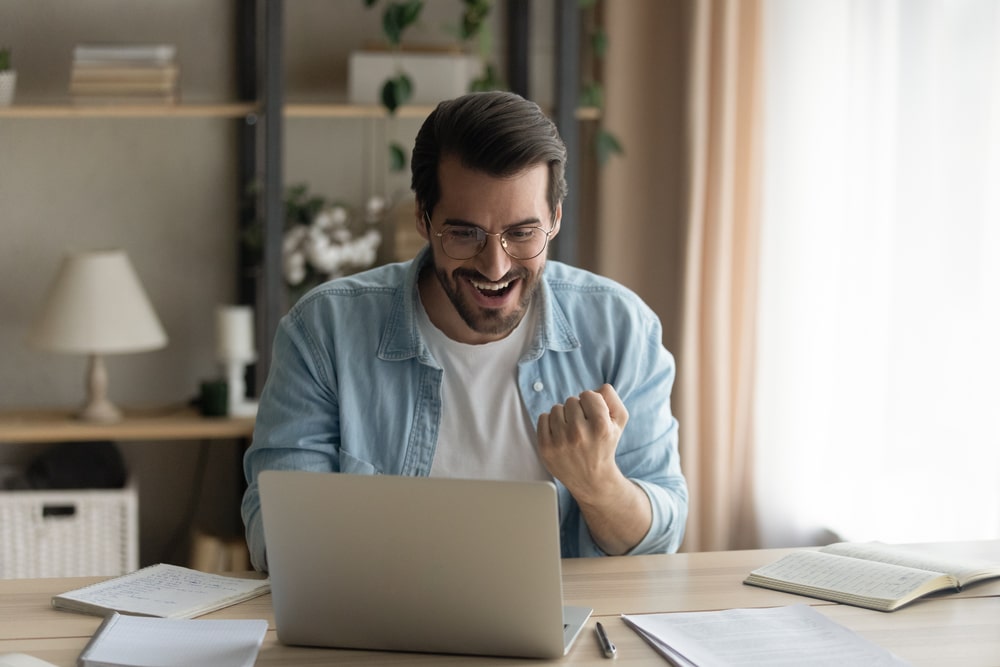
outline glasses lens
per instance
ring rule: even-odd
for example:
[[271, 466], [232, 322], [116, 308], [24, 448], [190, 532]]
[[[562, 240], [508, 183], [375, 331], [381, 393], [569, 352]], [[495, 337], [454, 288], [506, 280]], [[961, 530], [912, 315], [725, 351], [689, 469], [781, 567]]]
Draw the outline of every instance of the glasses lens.
[[532, 259], [542, 252], [548, 236], [541, 227], [517, 227], [506, 231], [501, 235], [501, 240], [506, 251], [513, 259]]
[[473, 227], [448, 228], [441, 233], [442, 248], [449, 257], [460, 260], [469, 259], [478, 254], [485, 244], [486, 235], [483, 230]]

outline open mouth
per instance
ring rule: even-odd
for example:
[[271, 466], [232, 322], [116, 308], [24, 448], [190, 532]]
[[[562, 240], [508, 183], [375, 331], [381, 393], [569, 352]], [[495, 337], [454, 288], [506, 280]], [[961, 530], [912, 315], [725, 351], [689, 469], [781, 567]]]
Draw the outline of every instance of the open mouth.
[[477, 280], [469, 280], [473, 287], [483, 296], [489, 298], [502, 298], [511, 291], [516, 283], [516, 279], [511, 279], [498, 282], [493, 282]]

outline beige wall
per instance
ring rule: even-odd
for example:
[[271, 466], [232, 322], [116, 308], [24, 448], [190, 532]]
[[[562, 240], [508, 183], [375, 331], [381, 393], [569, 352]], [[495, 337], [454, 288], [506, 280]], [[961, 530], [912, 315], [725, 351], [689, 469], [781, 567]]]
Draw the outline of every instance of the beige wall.
[[[0, 411], [23, 407], [73, 407], [83, 399], [84, 358], [35, 351], [24, 342], [47, 286], [67, 250], [114, 246], [127, 249], [171, 340], [163, 351], [108, 357], [111, 399], [127, 407], [183, 403], [195, 395], [199, 381], [220, 373], [212, 354], [214, 306], [236, 298], [237, 132], [241, 119], [36, 119], [0, 119]], [[175, 0], [145, 3], [122, 0], [5, 0], [0, 11], [0, 45], [10, 46], [19, 75], [17, 104], [65, 101], [73, 45], [88, 41], [172, 42], [178, 46], [183, 102], [207, 102], [232, 100], [235, 44], [233, 2], [226, 0]], [[406, 141], [416, 131], [417, 121], [401, 121], [386, 130], [371, 121], [296, 119], [286, 124], [286, 183], [307, 182], [318, 193], [361, 202], [372, 193], [408, 189], [407, 177], [388, 178], [379, 162], [387, 132]], [[298, 0], [286, 3], [286, 59], [289, 97], [343, 97], [349, 51], [379, 36], [379, 16], [357, 0]], [[191, 499], [199, 444], [175, 443], [124, 443], [126, 459], [141, 483], [141, 559], [144, 563], [178, 558], [165, 550]], [[239, 525], [236, 513], [238, 443], [213, 443], [199, 522], [210, 528]], [[551, 1], [533, 3], [533, 83], [546, 84], [552, 59]], [[424, 41], [444, 40], [442, 26], [458, 17], [459, 0], [430, 0], [417, 36]], [[0, 465], [24, 463], [43, 447], [0, 445]], [[537, 100], [547, 103], [551, 87], [537, 88]], [[493, 31], [503, 23], [501, 2]]]

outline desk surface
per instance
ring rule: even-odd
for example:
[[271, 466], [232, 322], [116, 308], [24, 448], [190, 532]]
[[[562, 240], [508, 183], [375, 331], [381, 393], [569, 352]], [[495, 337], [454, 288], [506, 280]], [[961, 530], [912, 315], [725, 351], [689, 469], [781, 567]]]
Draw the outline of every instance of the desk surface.
[[[594, 615], [567, 658], [551, 664], [608, 666], [599, 649], [594, 632], [594, 623], [600, 619], [619, 648], [618, 665], [668, 664], [617, 617], [622, 613], [711, 610], [740, 607], [764, 607], [805, 603], [916, 665], [939, 665], [997, 667], [1000, 663], [1000, 581], [994, 580], [972, 586], [961, 592], [929, 597], [889, 614], [742, 585], [742, 580], [751, 569], [773, 561], [789, 550], [744, 551], [570, 560], [563, 561], [564, 596], [567, 604], [593, 606]], [[0, 652], [26, 652], [58, 665], [70, 667], [100, 622], [100, 618], [53, 610], [49, 602], [52, 595], [99, 580], [95, 578], [0, 580]], [[283, 646], [275, 636], [270, 596], [262, 596], [201, 618], [267, 618], [271, 626], [257, 660], [257, 666], [377, 664], [382, 665], [487, 665], [501, 667], [550, 664], [546, 661], [319, 649]], [[981, 554], [1000, 560], [1000, 541], [934, 545], [941, 550]]]
[[108, 423], [85, 422], [74, 418], [70, 411], [50, 410], [23, 410], [0, 413], [0, 443], [89, 441], [96, 440], [187, 440], [240, 438], [249, 437], [253, 434], [254, 417], [204, 417], [189, 407], [176, 406], [158, 409], [126, 410], [124, 419], [118, 422]]

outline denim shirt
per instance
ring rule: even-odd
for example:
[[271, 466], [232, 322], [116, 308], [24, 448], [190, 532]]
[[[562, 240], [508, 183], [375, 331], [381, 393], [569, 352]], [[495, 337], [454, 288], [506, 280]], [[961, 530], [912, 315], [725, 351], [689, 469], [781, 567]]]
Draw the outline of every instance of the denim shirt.
[[[441, 413], [442, 370], [426, 349], [417, 325], [418, 276], [429, 255], [427, 247], [412, 261], [388, 265], [322, 284], [309, 292], [281, 319], [273, 344], [272, 366], [260, 398], [252, 444], [243, 461], [248, 484], [241, 507], [252, 561], [256, 569], [267, 570], [257, 478], [264, 469], [428, 476], [434, 456]], [[533, 423], [554, 405], [608, 382], [615, 387], [630, 415], [615, 455], [621, 471], [645, 491], [652, 505], [652, 527], [630, 554], [676, 551], [683, 537], [688, 505], [687, 486], [679, 464], [677, 424], [670, 410], [670, 395], [675, 373], [673, 358], [663, 345], [660, 320], [635, 294], [611, 280], [551, 260], [547, 262], [536, 298], [541, 312], [529, 351], [518, 362], [519, 391]], [[579, 507], [558, 479], [561, 551], [563, 557], [604, 556], [590, 535]]]

